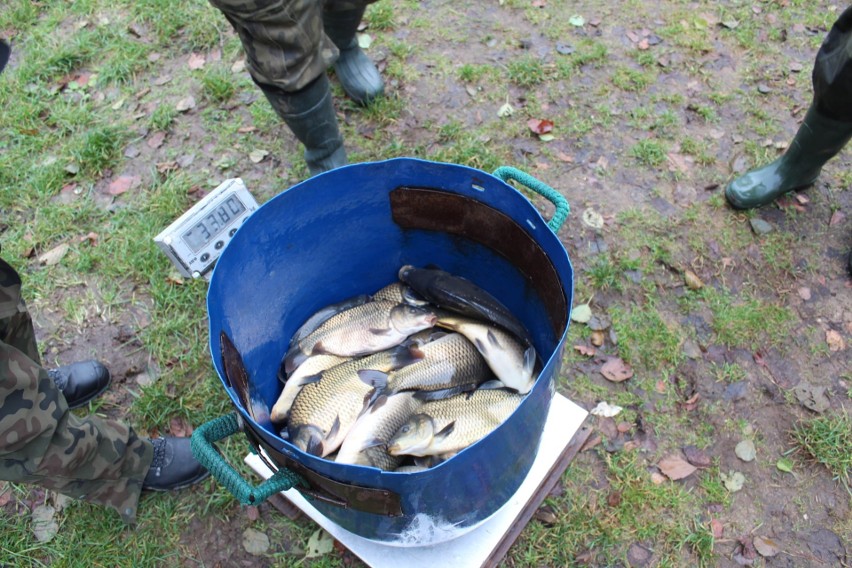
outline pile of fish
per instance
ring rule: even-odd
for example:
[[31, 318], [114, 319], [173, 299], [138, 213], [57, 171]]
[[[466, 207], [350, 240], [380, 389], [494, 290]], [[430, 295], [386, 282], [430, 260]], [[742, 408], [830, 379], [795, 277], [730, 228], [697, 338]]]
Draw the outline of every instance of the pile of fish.
[[538, 360], [527, 330], [498, 300], [468, 280], [435, 268], [417, 268], [407, 265], [399, 270], [399, 279], [370, 295], [362, 295], [325, 307], [309, 318], [294, 334], [278, 374], [285, 386], [269, 415], [283, 437], [307, 453], [350, 464], [367, 465], [389, 471], [417, 471], [441, 462], [487, 435], [511, 415], [537, 380]]

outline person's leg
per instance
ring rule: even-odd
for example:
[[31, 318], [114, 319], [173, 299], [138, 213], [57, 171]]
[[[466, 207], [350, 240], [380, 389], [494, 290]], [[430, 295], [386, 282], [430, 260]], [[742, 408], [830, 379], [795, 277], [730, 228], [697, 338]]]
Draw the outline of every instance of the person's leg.
[[21, 296], [21, 281], [16, 271], [0, 258], [0, 480], [33, 483], [68, 495], [113, 508], [128, 522], [133, 522], [141, 490], [169, 490], [184, 487], [206, 477], [207, 473], [192, 455], [188, 438], [159, 438], [153, 441], [140, 439], [130, 427], [122, 422], [93, 416], [80, 418], [71, 413], [65, 397], [46, 369], [41, 366], [32, 321]]
[[813, 101], [797, 133], [785, 153], [772, 163], [749, 172], [731, 182], [726, 189], [726, 197], [733, 207], [740, 209], [749, 209], [770, 203], [785, 193], [811, 185], [818, 177], [824, 164], [838, 153], [852, 137], [852, 78], [852, 7], [845, 10], [835, 23], [823, 43], [816, 57], [812, 75], [814, 90]]
[[91, 416], [81, 419], [70, 412], [64, 398], [45, 370], [20, 350], [5, 342], [0, 342], [0, 480], [31, 483], [74, 497], [115, 508], [126, 522], [134, 521], [139, 495], [153, 457], [153, 449], [150, 442], [138, 438], [131, 428], [117, 421]]
[[375, 0], [326, 0], [323, 12], [324, 31], [341, 53], [334, 64], [335, 73], [347, 95], [360, 104], [366, 104], [384, 93], [384, 84], [376, 66], [361, 49], [355, 36], [367, 6]]
[[347, 160], [325, 71], [338, 56], [338, 49], [322, 31], [322, 2], [315, 0], [210, 0], [211, 4], [222, 12], [238, 33], [247, 56], [247, 66], [253, 79], [260, 87], [276, 112], [305, 147], [305, 158], [312, 175], [347, 164]]

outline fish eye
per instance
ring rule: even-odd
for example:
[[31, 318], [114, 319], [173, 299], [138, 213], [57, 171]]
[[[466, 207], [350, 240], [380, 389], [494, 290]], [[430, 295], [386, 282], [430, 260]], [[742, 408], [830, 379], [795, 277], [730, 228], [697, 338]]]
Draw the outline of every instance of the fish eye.
[[410, 425], [405, 424], [400, 430], [401, 433], [406, 433], [410, 431]]

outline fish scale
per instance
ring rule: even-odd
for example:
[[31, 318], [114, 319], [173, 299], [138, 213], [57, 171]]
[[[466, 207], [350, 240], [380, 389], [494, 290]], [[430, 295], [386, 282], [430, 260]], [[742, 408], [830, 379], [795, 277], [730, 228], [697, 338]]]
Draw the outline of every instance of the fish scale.
[[470, 341], [459, 333], [450, 333], [419, 347], [424, 355], [422, 360], [391, 373], [388, 379], [388, 390], [395, 392], [417, 389], [424, 390], [438, 390], [463, 385], [477, 385], [491, 378], [491, 372], [485, 360]]
[[[425, 402], [417, 411], [415, 416], [406, 425], [410, 425], [419, 415], [429, 417], [432, 422], [432, 438], [427, 448], [420, 453], [414, 453], [410, 455], [437, 455], [458, 452], [486, 436], [514, 412], [525, 396], [505, 389], [480, 389], [469, 393], [458, 395], [440, 400]], [[389, 452], [395, 455], [406, 455], [417, 441], [412, 432], [404, 435], [398, 431], [388, 446]], [[446, 428], [453, 423], [452, 431], [445, 436], [435, 436]]]
[[422, 403], [415, 398], [413, 393], [406, 392], [380, 397], [365, 414], [359, 417], [342, 444], [335, 461], [342, 463], [373, 466], [387, 471], [394, 470], [402, 461], [401, 457], [392, 456], [387, 453], [387, 442]]
[[[357, 371], [365, 369], [374, 369], [387, 372], [397, 367], [411, 362], [412, 356], [407, 348], [398, 348], [343, 363], [323, 372], [319, 381], [304, 386], [297, 396], [290, 410], [288, 430], [290, 441], [304, 451], [309, 451], [311, 441], [322, 444], [320, 455], [324, 457], [337, 449], [353, 424], [365, 407], [374, 388], [360, 379]], [[338, 432], [332, 432], [336, 421], [339, 421]]]

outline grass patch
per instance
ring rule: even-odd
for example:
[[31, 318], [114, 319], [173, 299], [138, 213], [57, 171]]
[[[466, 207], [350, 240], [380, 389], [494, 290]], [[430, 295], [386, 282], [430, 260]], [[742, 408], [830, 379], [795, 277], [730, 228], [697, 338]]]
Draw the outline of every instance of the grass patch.
[[652, 139], [644, 139], [633, 146], [630, 150], [630, 155], [634, 157], [641, 164], [654, 168], [658, 168], [664, 164], [667, 158], [667, 148], [662, 142]]
[[729, 347], [756, 349], [762, 346], [778, 346], [787, 335], [794, 317], [789, 308], [766, 303], [758, 298], [750, 297], [735, 298], [725, 291], [717, 291], [706, 287], [695, 293], [709, 307], [713, 314], [712, 327], [716, 334], [717, 341]]
[[520, 59], [509, 62], [507, 69], [507, 76], [509, 81], [521, 87], [528, 87], [536, 85], [544, 81], [546, 77], [544, 66], [540, 59], [531, 56], [527, 56]]
[[676, 366], [683, 358], [680, 347], [683, 339], [679, 326], [660, 312], [654, 302], [648, 301], [643, 305], [628, 309], [618, 307], [610, 309], [613, 326], [619, 339], [618, 345], [619, 353], [625, 361], [634, 366], [639, 366], [645, 369], [659, 369]]
[[212, 101], [216, 103], [222, 103], [226, 102], [233, 97], [236, 92], [236, 88], [233, 74], [227, 69], [221, 66], [213, 66], [206, 70], [201, 77], [202, 93]]
[[582, 553], [586, 558], [586, 563], [596, 566], [618, 566], [625, 557], [629, 543], [646, 540], [655, 542], [655, 557], [661, 566], [683, 565], [685, 553], [691, 555], [690, 565], [709, 565], [712, 555], [713, 540], [706, 527], [687, 513], [697, 498], [675, 483], [654, 484], [637, 452], [623, 452], [616, 454], [600, 453], [607, 482], [602, 489], [590, 490], [591, 479], [585, 477], [579, 468], [570, 468], [562, 480], [566, 490], [562, 496], [546, 500], [559, 512], [558, 522], [550, 527], [532, 522], [510, 552], [515, 564], [521, 566], [576, 566]]
[[810, 458], [826, 467], [836, 479], [842, 482], [848, 492], [850, 485], [850, 472], [852, 468], [852, 418], [843, 408], [840, 412], [823, 415], [797, 423], [792, 433], [793, 439], [797, 444]]
[[97, 176], [113, 166], [119, 159], [123, 147], [124, 135], [118, 127], [110, 125], [96, 127], [82, 134], [77, 145], [72, 148], [71, 155], [80, 168], [80, 172], [86, 175]]

